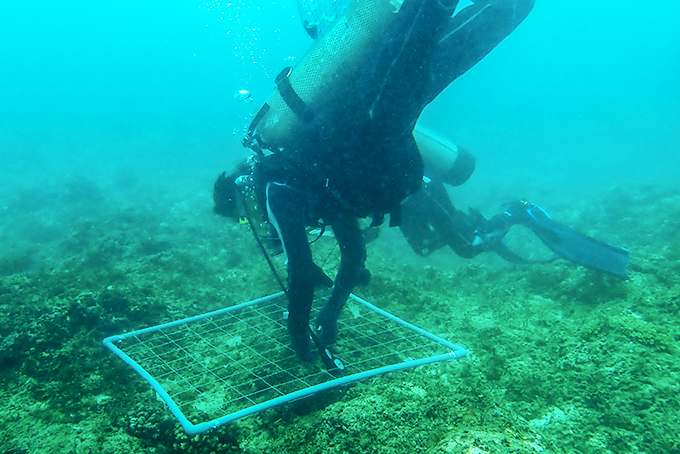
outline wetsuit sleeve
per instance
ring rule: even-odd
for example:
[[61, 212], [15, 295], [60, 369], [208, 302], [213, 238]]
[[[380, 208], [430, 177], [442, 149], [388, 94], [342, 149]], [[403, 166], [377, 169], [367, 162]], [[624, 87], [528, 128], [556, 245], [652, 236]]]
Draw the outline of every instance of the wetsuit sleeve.
[[332, 345], [336, 341], [338, 333], [337, 320], [350, 293], [359, 282], [365, 280], [368, 272], [365, 268], [366, 252], [363, 234], [355, 217], [341, 214], [330, 222], [341, 252], [341, 262], [330, 298], [320, 311], [316, 321], [316, 332], [324, 346]]
[[286, 255], [288, 271], [288, 330], [292, 346], [299, 357], [303, 360], [311, 360], [309, 331], [310, 311], [314, 295], [314, 286], [324, 284], [325, 276], [318, 266], [313, 263], [311, 250], [309, 245], [305, 228], [305, 217], [307, 206], [306, 198], [303, 192], [280, 183], [269, 183], [266, 189], [267, 211], [271, 223], [277, 231]]

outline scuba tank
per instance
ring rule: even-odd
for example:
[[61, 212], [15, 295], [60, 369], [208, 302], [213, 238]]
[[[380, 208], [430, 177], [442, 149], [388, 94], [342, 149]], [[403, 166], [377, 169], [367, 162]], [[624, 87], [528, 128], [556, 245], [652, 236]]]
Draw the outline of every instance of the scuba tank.
[[251, 123], [243, 142], [244, 146], [258, 151], [262, 149], [276, 150], [285, 147], [296, 135], [304, 124], [310, 121], [316, 112], [321, 110], [326, 104], [342, 103], [348, 81], [358, 80], [373, 56], [374, 50], [380, 43], [399, 10], [400, 4], [398, 0], [356, 0], [351, 2], [347, 8], [347, 13], [341, 17], [317, 40], [295, 68], [285, 68], [276, 79], [276, 89], [270, 96]]
[[449, 185], [458, 186], [467, 181], [475, 169], [476, 159], [469, 151], [457, 146], [448, 140], [424, 128], [417, 124], [414, 129], [413, 134], [420, 153], [423, 159], [425, 169], [424, 174], [430, 178], [438, 180]]

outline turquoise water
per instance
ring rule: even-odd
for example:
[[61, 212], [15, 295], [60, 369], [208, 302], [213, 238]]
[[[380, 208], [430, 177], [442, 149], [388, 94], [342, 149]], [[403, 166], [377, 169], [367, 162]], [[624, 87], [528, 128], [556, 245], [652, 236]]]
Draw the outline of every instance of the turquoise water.
[[[104, 351], [99, 342], [106, 336], [207, 311], [274, 292], [276, 287], [246, 228], [213, 216], [211, 192], [215, 176], [249, 154], [239, 142], [251, 118], [272, 91], [274, 76], [300, 59], [312, 42], [301, 29], [294, 1], [236, 2], [17, 2], [0, 7], [0, 453], [69, 452], [385, 452], [678, 452], [679, 384], [677, 365], [680, 248], [678, 167], [680, 163], [680, 2], [539, 1], [526, 21], [481, 62], [449, 87], [424, 112], [421, 123], [474, 152], [478, 168], [468, 183], [451, 191], [455, 204], [495, 214], [503, 202], [523, 197], [536, 201], [564, 224], [631, 249], [630, 280], [620, 281], [563, 262], [519, 268], [487, 254], [467, 262], [442, 249], [424, 260], [410, 251], [398, 231], [384, 229], [368, 251], [373, 283], [360, 294], [403, 318], [471, 349], [471, 357], [454, 365], [422, 369], [369, 382], [289, 408], [250, 418], [198, 441], [187, 441], [141, 381]], [[322, 240], [315, 251], [332, 273], [337, 252]], [[238, 90], [249, 90], [251, 98], [235, 100]]]
[[[163, 168], [186, 170], [187, 164], [204, 175], [225, 166], [231, 157], [245, 153], [238, 141], [249, 119], [269, 94], [277, 71], [303, 55], [310, 42], [299, 25], [294, 1], [254, 2], [239, 0], [231, 2], [56, 2], [4, 3], [1, 9], [0, 121], [3, 141], [3, 162], [14, 162], [8, 168], [37, 176], [81, 171], [106, 173], [107, 167], [128, 161], [132, 171]], [[498, 181], [546, 181], [578, 188], [635, 180], [671, 179], [676, 159], [680, 120], [680, 36], [674, 31], [680, 12], [677, 2], [538, 2], [528, 19], [490, 55], [451, 86], [425, 113], [422, 122], [435, 129], [445, 129], [453, 140], [471, 149], [479, 158], [479, 171], [472, 182], [482, 186]], [[251, 90], [253, 103], [235, 103], [233, 95], [239, 89]]]

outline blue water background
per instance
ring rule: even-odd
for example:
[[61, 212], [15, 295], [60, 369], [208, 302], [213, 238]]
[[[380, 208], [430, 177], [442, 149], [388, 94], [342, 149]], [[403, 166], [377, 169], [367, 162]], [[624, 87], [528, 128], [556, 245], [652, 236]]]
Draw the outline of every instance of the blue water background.
[[[209, 208], [211, 183], [216, 174], [248, 153], [239, 143], [246, 126], [273, 88], [273, 79], [282, 67], [295, 63], [312, 43], [302, 30], [293, 0], [258, 1], [76, 2], [3, 2], [0, 10], [0, 194], [4, 200], [15, 191], [48, 185], [57, 186], [75, 175], [92, 181], [154, 188], [188, 187], [200, 194]], [[680, 149], [680, 1], [589, 1], [539, 0], [529, 18], [482, 62], [451, 85], [424, 113], [422, 122], [471, 150], [478, 158], [477, 173], [457, 194], [462, 206], [476, 203], [506, 187], [511, 196], [529, 196], [550, 189], [563, 196], [642, 182], [677, 185]], [[234, 93], [244, 88], [252, 93], [252, 103], [234, 101]]]

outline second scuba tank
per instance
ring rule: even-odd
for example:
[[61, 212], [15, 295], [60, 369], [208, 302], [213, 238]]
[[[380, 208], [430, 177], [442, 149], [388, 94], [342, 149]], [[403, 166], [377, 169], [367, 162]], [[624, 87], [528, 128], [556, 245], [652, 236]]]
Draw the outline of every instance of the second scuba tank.
[[425, 170], [425, 175], [431, 178], [435, 178], [444, 183], [455, 186], [459, 186], [468, 180], [475, 169], [476, 159], [469, 151], [457, 146], [448, 140], [428, 130], [417, 124], [413, 132], [419, 151], [423, 159]]

